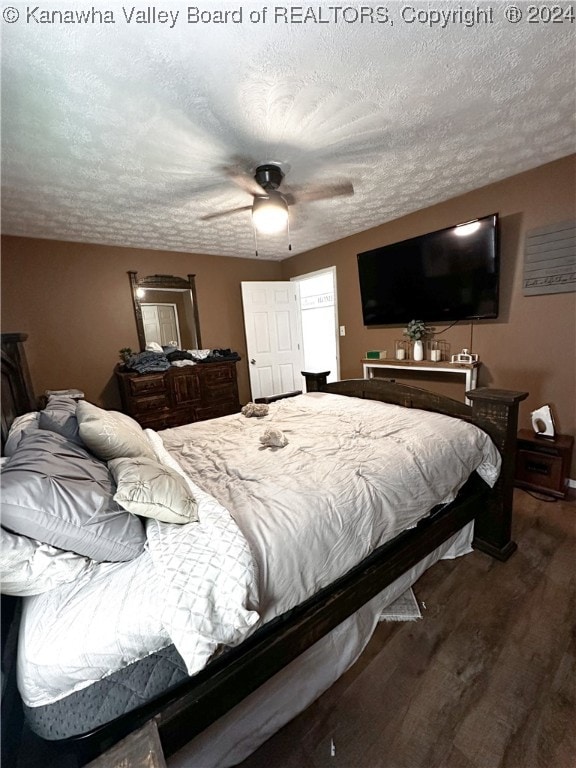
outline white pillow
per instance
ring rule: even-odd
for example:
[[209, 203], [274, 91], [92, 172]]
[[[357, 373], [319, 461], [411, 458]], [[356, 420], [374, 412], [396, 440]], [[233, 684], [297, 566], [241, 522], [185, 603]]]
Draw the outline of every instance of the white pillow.
[[0, 528], [0, 591], [4, 594], [16, 596], [29, 596], [43, 593], [62, 584], [74, 581], [92, 566], [92, 561], [85, 557], [44, 544], [24, 536], [15, 534]]
[[197, 502], [185, 481], [177, 472], [159, 463], [144, 457], [134, 459], [122, 458], [109, 461], [108, 466], [117, 484], [117, 491], [113, 499], [124, 509], [134, 514], [168, 523], [184, 524], [198, 521]]
[[144, 456], [155, 460], [155, 453], [140, 425], [133, 419], [125, 414], [113, 411], [107, 411], [85, 401], [79, 401], [76, 410], [76, 415], [78, 422], [81, 439], [91, 452], [104, 461], [108, 461], [119, 458]]

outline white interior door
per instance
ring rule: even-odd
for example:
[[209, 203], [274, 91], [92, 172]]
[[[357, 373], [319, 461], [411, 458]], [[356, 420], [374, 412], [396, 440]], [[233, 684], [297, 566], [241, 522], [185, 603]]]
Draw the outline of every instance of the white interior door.
[[180, 339], [177, 308], [175, 304], [151, 304], [141, 303], [145, 339], [147, 343], [156, 342], [162, 346], [166, 346], [171, 342], [175, 341], [180, 348]]
[[297, 285], [291, 282], [269, 281], [265, 282], [242, 282], [242, 296], [252, 399], [274, 395], [301, 389], [302, 356], [299, 335]]

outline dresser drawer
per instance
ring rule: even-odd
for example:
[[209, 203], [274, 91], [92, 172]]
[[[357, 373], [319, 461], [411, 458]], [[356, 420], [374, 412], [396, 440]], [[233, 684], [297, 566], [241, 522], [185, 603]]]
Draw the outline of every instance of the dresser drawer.
[[132, 400], [131, 406], [133, 410], [133, 413], [142, 414], [148, 414], [154, 412], [161, 411], [165, 409], [168, 410], [169, 404], [166, 394], [158, 394], [160, 395], [141, 396]]
[[152, 410], [149, 412], [142, 412], [135, 417], [143, 428], [149, 428], [158, 431], [179, 426], [183, 424], [191, 423], [197, 420], [194, 409], [190, 408], [182, 408], [178, 409], [170, 408], [160, 410]]
[[159, 374], [149, 375], [129, 377], [128, 380], [128, 384], [131, 396], [138, 397], [147, 394], [157, 392], [163, 392], [165, 389], [165, 383], [163, 375]]
[[224, 383], [216, 386], [212, 386], [210, 389], [210, 397], [211, 403], [217, 404], [224, 401], [233, 401], [237, 399], [236, 389], [234, 383]]
[[239, 404], [233, 400], [229, 400], [221, 403], [213, 403], [212, 405], [195, 409], [195, 420], [200, 421], [217, 418], [239, 412], [240, 408]]
[[137, 419], [143, 429], [151, 429], [158, 431], [172, 427], [179, 426], [181, 422], [178, 422], [171, 413], [167, 412], [164, 416], [160, 416], [156, 413], [144, 414], [140, 414]]
[[213, 366], [211, 363], [210, 366], [206, 365], [203, 370], [201, 379], [202, 385], [203, 400], [210, 399], [210, 404], [229, 400], [234, 401], [238, 401], [237, 384], [235, 370], [229, 367], [219, 366]]
[[557, 434], [554, 439], [549, 440], [535, 435], [531, 430], [521, 429], [518, 434], [516, 462], [515, 484], [520, 487], [565, 499], [567, 491], [567, 486], [566, 482], [569, 475], [574, 438], [572, 436]]
[[535, 451], [520, 449], [517, 454], [516, 474], [516, 478], [519, 483], [528, 484], [533, 487], [553, 491], [561, 491], [563, 483], [562, 470], [563, 469], [562, 458]]
[[203, 365], [202, 376], [203, 384], [210, 388], [219, 385], [233, 383], [235, 380], [235, 370], [228, 366], [224, 366], [217, 364], [211, 363]]

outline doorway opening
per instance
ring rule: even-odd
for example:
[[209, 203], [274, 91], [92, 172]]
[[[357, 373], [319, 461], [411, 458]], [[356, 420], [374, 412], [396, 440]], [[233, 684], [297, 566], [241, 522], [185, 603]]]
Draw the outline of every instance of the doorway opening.
[[328, 381], [337, 381], [340, 377], [339, 342], [338, 332], [336, 267], [324, 269], [291, 278], [292, 282], [297, 282], [299, 289], [300, 311], [299, 315], [302, 344], [303, 370], [314, 372], [329, 371]]

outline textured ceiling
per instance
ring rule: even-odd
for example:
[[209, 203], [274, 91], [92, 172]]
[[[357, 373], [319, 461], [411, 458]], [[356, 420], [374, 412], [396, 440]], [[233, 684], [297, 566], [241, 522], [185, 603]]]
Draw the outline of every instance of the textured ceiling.
[[[176, 23], [127, 21], [132, 5], [53, 4], [47, 11], [86, 8], [92, 13], [88, 23], [55, 23], [41, 11], [26, 17], [33, 5], [13, 4], [20, 18], [2, 24], [2, 231], [9, 234], [231, 256], [254, 257], [254, 240], [249, 211], [204, 222], [200, 216], [252, 203], [250, 196], [226, 174], [225, 167], [236, 164], [252, 174], [258, 163], [280, 162], [287, 186], [352, 181], [356, 193], [351, 197], [303, 202], [290, 208], [293, 253], [303, 252], [576, 151], [575, 102], [576, 78], [574, 50], [576, 23], [527, 23], [528, 4], [518, 2], [525, 18], [514, 24], [504, 18], [504, 2], [493, 2], [492, 22], [468, 26], [457, 18], [440, 29], [414, 20], [403, 8], [444, 10], [490, 8], [486, 3], [388, 3], [390, 23], [379, 23], [378, 6], [364, 6], [364, 23], [355, 7], [316, 4], [303, 24], [307, 6], [212, 2], [200, 6], [213, 12], [236, 11], [227, 23], [190, 23], [183, 3], [135, 6], [135, 14], [150, 9], [179, 12]], [[259, 258], [282, 259], [288, 256], [285, 235], [258, 237]]]

